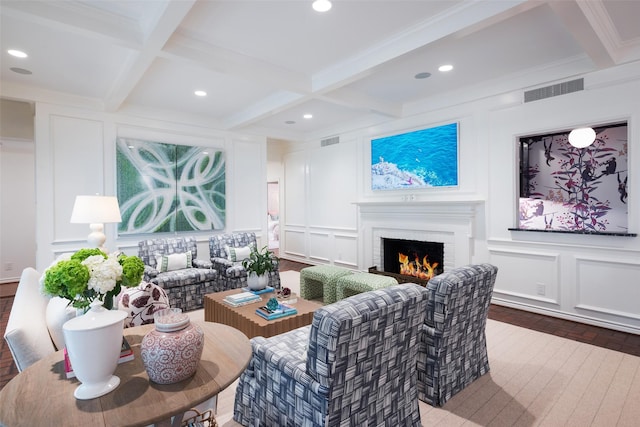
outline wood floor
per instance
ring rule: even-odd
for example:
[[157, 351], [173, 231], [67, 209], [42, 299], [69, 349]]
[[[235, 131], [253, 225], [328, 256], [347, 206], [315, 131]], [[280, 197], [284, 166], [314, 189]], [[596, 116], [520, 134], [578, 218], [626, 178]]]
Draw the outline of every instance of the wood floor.
[[[637, 356], [640, 356], [640, 335], [626, 333], [542, 315], [493, 304], [491, 304], [488, 318], [534, 330], [614, 350]], [[308, 265], [281, 259], [281, 271], [293, 270], [298, 271]]]
[[[631, 334], [550, 317], [492, 304], [490, 308], [489, 318], [495, 320], [562, 337], [618, 351], [640, 357], [640, 335]], [[3, 338], [0, 343], [0, 389], [18, 373], [9, 350]], [[4, 335], [13, 301], [13, 296], [0, 297], [0, 334]], [[286, 260], [280, 260], [280, 271], [293, 270], [298, 271], [308, 265]]]

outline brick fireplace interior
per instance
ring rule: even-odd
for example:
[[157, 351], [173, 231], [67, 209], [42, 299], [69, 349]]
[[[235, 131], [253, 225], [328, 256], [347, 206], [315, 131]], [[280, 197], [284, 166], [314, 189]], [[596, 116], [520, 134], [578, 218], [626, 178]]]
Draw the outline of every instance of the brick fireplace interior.
[[421, 279], [427, 280], [443, 272], [444, 262], [444, 243], [440, 242], [436, 242], [390, 238], [382, 238], [383, 270], [385, 272], [404, 275]]

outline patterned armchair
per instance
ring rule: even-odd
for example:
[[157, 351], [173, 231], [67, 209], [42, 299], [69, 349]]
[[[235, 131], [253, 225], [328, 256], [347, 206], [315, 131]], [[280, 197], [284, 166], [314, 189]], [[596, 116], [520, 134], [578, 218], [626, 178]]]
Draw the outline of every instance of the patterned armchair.
[[180, 308], [184, 311], [196, 310], [203, 307], [203, 298], [205, 294], [225, 290], [222, 284], [218, 279], [218, 272], [213, 268], [210, 260], [197, 260], [197, 243], [194, 237], [177, 237], [169, 238], [139, 241], [138, 255], [145, 265], [143, 280], [157, 285], [163, 288], [169, 297], [169, 303], [172, 308]]
[[497, 267], [489, 264], [463, 266], [447, 271], [431, 279], [427, 284], [428, 300], [427, 317], [419, 335], [418, 346], [418, 399], [434, 406], [442, 406], [448, 399], [490, 370], [487, 352], [485, 330], [486, 322], [493, 289], [497, 274]]
[[[224, 283], [225, 289], [231, 289], [245, 287], [247, 286], [247, 273], [242, 265], [241, 260], [232, 260], [231, 255], [227, 249], [228, 247], [237, 248], [244, 248], [253, 245], [257, 247], [257, 242], [255, 233], [251, 232], [241, 232], [229, 234], [218, 234], [209, 238], [210, 257], [214, 268], [220, 273], [220, 280]], [[269, 273], [269, 286], [279, 289], [280, 285], [279, 265], [276, 260], [276, 267], [274, 271]]]
[[358, 425], [421, 426], [417, 396], [415, 368], [417, 353], [417, 334], [426, 317], [427, 291], [419, 285], [408, 283], [359, 294], [320, 308], [315, 312], [312, 324], [271, 338], [256, 337], [251, 340], [253, 355], [248, 367], [241, 376], [236, 391], [234, 410], [234, 419], [243, 425], [288, 426], [321, 426]]

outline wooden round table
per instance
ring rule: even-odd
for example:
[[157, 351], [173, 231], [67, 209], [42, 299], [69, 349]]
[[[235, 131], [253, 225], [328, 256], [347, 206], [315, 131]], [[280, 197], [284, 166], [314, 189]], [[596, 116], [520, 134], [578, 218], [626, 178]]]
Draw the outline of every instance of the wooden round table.
[[147, 325], [124, 329], [124, 334], [134, 350], [134, 360], [119, 364], [115, 373], [121, 380], [120, 384], [114, 391], [93, 400], [76, 400], [72, 394], [79, 383], [77, 379], [66, 379], [62, 351], [56, 352], [37, 362], [12, 379], [0, 392], [0, 424], [8, 427], [23, 426], [66, 425], [73, 426], [145, 426], [151, 424], [167, 424], [175, 414], [181, 414], [216, 395], [236, 380], [248, 365], [252, 352], [249, 340], [243, 333], [229, 326], [208, 322], [194, 322], [202, 328], [205, 336], [205, 343], [201, 360], [194, 376], [175, 384], [161, 385], [149, 381], [140, 353], [140, 344], [145, 334], [155, 326]]

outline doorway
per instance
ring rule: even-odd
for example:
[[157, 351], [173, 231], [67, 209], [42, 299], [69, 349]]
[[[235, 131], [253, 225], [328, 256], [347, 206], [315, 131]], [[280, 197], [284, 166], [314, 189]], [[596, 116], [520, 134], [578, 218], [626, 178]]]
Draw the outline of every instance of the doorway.
[[267, 182], [268, 206], [268, 245], [269, 249], [278, 249], [280, 240], [280, 228], [279, 224], [280, 220], [279, 209], [279, 184], [277, 181]]

